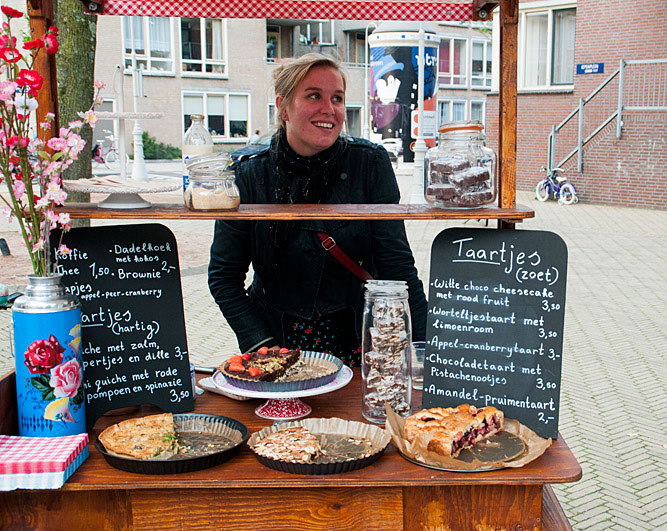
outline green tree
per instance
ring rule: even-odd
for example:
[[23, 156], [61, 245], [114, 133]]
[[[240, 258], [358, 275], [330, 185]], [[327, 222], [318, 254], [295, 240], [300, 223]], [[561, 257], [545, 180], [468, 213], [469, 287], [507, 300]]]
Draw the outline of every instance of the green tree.
[[[80, 0], [56, 0], [54, 4], [55, 25], [59, 28], [59, 50], [56, 56], [56, 62], [58, 93], [58, 108], [60, 124], [65, 125], [71, 121], [80, 119], [77, 113], [89, 109], [94, 98], [94, 76], [97, 17], [84, 14]], [[66, 170], [64, 178], [72, 180], [92, 177], [91, 158], [92, 128], [84, 126], [80, 133], [87, 146], [79, 155], [79, 159]], [[68, 200], [86, 202], [90, 200], [89, 194], [68, 192]]]

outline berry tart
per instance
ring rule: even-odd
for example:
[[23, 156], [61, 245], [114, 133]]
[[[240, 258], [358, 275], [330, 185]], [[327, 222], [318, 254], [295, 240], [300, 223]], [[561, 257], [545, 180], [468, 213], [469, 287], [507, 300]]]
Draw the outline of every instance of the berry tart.
[[287, 370], [298, 362], [300, 358], [300, 351], [294, 350], [262, 347], [257, 352], [245, 353], [239, 356], [233, 356], [224, 362], [220, 369], [224, 376], [234, 384], [239, 381], [252, 382], [272, 382], [284, 375]]

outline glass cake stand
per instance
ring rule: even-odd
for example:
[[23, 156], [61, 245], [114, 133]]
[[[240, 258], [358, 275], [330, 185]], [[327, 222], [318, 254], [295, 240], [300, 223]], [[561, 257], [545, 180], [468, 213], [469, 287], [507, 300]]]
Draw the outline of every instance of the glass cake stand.
[[354, 372], [348, 367], [343, 364], [335, 379], [327, 384], [314, 388], [292, 391], [278, 391], [274, 392], [264, 391], [253, 391], [239, 388], [231, 385], [220, 371], [216, 371], [210, 380], [210, 384], [216, 388], [211, 391], [223, 394], [231, 394], [246, 398], [255, 398], [268, 399], [265, 403], [255, 409], [256, 416], [274, 421], [289, 421], [305, 417], [311, 413], [312, 407], [299, 400], [301, 398], [329, 393], [345, 386], [351, 381]]

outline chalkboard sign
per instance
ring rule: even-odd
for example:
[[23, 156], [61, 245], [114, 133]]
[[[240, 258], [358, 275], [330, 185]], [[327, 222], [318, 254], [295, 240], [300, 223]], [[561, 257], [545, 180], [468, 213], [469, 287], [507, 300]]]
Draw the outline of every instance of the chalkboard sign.
[[99, 416], [109, 410], [135, 405], [152, 404], [171, 412], [186, 412], [194, 409], [186, 336], [177, 248], [173, 233], [161, 224], [134, 225], [75, 228], [64, 234], [63, 242], [72, 252], [67, 256], [59, 256], [57, 269], [62, 275], [66, 291], [80, 298], [82, 306], [82, 349], [84, 364], [84, 384], [87, 427], [91, 428]]
[[473, 229], [454, 228], [441, 231], [432, 244], [424, 376], [423, 407], [452, 407], [466, 402], [478, 407], [493, 406], [503, 411], [507, 417], [516, 419], [543, 437], [557, 437], [562, 354], [567, 259], [567, 246], [557, 234], [541, 231]]

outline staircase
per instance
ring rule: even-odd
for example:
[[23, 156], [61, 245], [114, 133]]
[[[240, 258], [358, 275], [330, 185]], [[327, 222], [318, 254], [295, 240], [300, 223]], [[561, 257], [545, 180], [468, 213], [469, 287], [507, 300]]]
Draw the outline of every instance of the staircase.
[[615, 136], [620, 139], [623, 134], [623, 114], [632, 111], [667, 111], [667, 59], [655, 59], [651, 60], [621, 60], [619, 68], [586, 98], [580, 99], [578, 106], [558, 125], [553, 127], [548, 139], [548, 168], [574, 166], [576, 155], [576, 171], [580, 174], [584, 172], [584, 155], [587, 147], [591, 147], [603, 131], [608, 135], [613, 133], [613, 123], [615, 119]]

